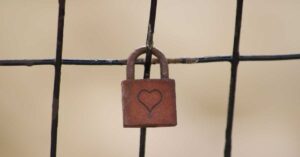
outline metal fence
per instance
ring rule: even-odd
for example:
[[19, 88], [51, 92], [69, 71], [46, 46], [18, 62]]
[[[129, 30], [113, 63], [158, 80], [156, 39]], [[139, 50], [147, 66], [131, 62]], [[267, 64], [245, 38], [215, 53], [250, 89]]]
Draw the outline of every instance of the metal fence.
[[[300, 59], [300, 54], [269, 55], [240, 55], [239, 47], [243, 6], [243, 0], [237, 0], [236, 14], [233, 49], [231, 56], [213, 56], [189, 58], [180, 58], [168, 59], [168, 64], [188, 64], [214, 62], [231, 62], [231, 74], [229, 94], [227, 120], [227, 125], [225, 135], [225, 142], [224, 157], [231, 157], [232, 136], [233, 120], [234, 116], [235, 96], [238, 66], [240, 61], [267, 61], [290, 60]], [[65, 13], [65, 0], [59, 0], [59, 6], [58, 25], [57, 34], [56, 57], [55, 59], [35, 59], [13, 60], [0, 60], [0, 66], [24, 66], [47, 65], [53, 65], [55, 68], [54, 85], [52, 105], [51, 141], [51, 148], [50, 157], [56, 157], [57, 141], [58, 114], [59, 108], [60, 78], [61, 80], [61, 68], [63, 64], [70, 65], [126, 65], [127, 60], [100, 60], [96, 59], [92, 60], [72, 59], [62, 59], [63, 38]], [[148, 79], [150, 76], [150, 70], [151, 64], [156, 64], [158, 59], [152, 59], [151, 51], [153, 44], [153, 37], [155, 22], [157, 0], [151, 0], [151, 4], [149, 22], [146, 43], [146, 58], [137, 60], [136, 64], [142, 64], [145, 66], [144, 75], [144, 79]], [[146, 128], [141, 128], [140, 133], [140, 144], [139, 157], [145, 157]]]

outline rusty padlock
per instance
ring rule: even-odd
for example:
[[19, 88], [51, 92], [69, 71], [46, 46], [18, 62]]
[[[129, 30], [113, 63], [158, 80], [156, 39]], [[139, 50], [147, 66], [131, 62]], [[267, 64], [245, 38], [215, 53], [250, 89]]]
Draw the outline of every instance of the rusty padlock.
[[124, 127], [149, 127], [172, 126], [177, 126], [176, 104], [175, 85], [175, 80], [169, 78], [168, 68], [168, 64], [166, 59], [164, 55], [158, 49], [154, 48], [152, 49], [152, 53], [156, 56], [160, 63], [161, 73], [161, 79], [135, 79], [134, 74], [135, 74], [135, 70], [134, 66], [137, 58], [141, 55], [146, 52], [146, 48], [144, 47], [138, 49], [132, 53], [129, 57], [127, 61], [127, 80], [122, 81], [122, 94], [123, 116], [123, 121]]

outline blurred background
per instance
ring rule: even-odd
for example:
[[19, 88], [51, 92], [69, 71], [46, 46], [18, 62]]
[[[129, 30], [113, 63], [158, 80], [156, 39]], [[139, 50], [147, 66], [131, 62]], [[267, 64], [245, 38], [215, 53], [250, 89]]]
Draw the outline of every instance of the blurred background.
[[[131, 157], [138, 156], [139, 140], [139, 129], [126, 129], [122, 128], [121, 81], [125, 79], [125, 66], [79, 66], [63, 65], [61, 85], [58, 137], [58, 157]], [[299, 60], [292, 61], [256, 62], [241, 62], [238, 71], [235, 118], [234, 120], [232, 157], [300, 157], [300, 145], [300, 83]], [[230, 63], [205, 63], [188, 65], [170, 65], [170, 77], [176, 79], [178, 114], [178, 126], [170, 128], [152, 128], [147, 130], [146, 157], [191, 157], [200, 156], [219, 157], [223, 156], [230, 72]], [[125, 59], [135, 49], [145, 45], [150, 1], [132, 0], [67, 0], [66, 6], [65, 32], [63, 54], [63, 58], [74, 59]], [[50, 150], [51, 112], [54, 72], [53, 66], [46, 65], [29, 67], [0, 67], [0, 157], [48, 157]], [[236, 1], [204, 0], [158, 0], [157, 16], [154, 40], [154, 45], [163, 52], [168, 58], [231, 55], [233, 41]], [[0, 0], [0, 59], [38, 59], [55, 57], [58, 5], [57, 0]], [[240, 49], [242, 55], [299, 53], [300, 49], [300, 0], [249, 0], [244, 2], [244, 9]], [[159, 66], [153, 66], [151, 76], [158, 78]], [[138, 66], [136, 75], [141, 78], [143, 74], [143, 66]]]

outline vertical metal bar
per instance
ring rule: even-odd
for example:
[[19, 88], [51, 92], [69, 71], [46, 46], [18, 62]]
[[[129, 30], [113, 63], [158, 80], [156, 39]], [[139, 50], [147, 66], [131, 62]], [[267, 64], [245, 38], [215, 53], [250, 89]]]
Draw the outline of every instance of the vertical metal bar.
[[140, 144], [139, 153], [139, 157], [144, 157], [145, 155], [145, 150], [146, 136], [146, 131], [147, 131], [145, 127], [144, 127], [140, 129]]
[[150, 74], [151, 64], [152, 55], [151, 50], [153, 46], [153, 37], [155, 25], [156, 13], [157, 4], [157, 0], [151, 0], [150, 17], [149, 16], [148, 30], [146, 42], [147, 49], [146, 50], [146, 57], [144, 67], [145, 67], [144, 74], [144, 79], [146, 79], [150, 78]]
[[[149, 19], [148, 25], [148, 29], [146, 43], [147, 48], [146, 51], [146, 57], [144, 67], [144, 79], [148, 79], [150, 78], [150, 74], [152, 55], [151, 50], [153, 46], [153, 37], [155, 25], [156, 12], [157, 4], [157, 0], [151, 0], [150, 14]], [[146, 133], [147, 129], [145, 128], [141, 128], [140, 131], [140, 144], [139, 153], [139, 157], [145, 157], [145, 149], [146, 137]]]
[[57, 135], [59, 107], [59, 97], [60, 89], [61, 71], [62, 59], [63, 39], [64, 22], [65, 12], [65, 0], [59, 0], [59, 6], [58, 25], [57, 37], [56, 54], [55, 67], [54, 86], [53, 94], [52, 109], [52, 117], [51, 136], [51, 148], [50, 157], [56, 157], [57, 143]]
[[237, 74], [238, 67], [239, 61], [239, 49], [240, 37], [242, 18], [243, 0], [237, 0], [236, 18], [235, 21], [235, 28], [234, 41], [232, 57], [231, 66], [231, 72], [230, 87], [229, 96], [228, 107], [227, 120], [226, 135], [225, 148], [224, 153], [224, 157], [231, 157], [232, 139], [233, 120], [234, 116], [235, 95], [236, 90]]

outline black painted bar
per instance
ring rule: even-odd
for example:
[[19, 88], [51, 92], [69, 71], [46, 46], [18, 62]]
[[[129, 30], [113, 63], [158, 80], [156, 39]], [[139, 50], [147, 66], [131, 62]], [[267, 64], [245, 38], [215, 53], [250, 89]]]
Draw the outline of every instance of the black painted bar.
[[225, 140], [224, 157], [231, 157], [232, 143], [232, 133], [234, 116], [235, 98], [237, 79], [237, 73], [240, 56], [239, 50], [240, 38], [241, 29], [242, 17], [243, 4], [243, 0], [237, 0], [237, 7], [236, 12], [235, 27], [234, 40], [232, 56], [231, 65], [231, 76], [230, 83], [229, 96], [228, 105], [227, 122], [225, 136]]
[[[144, 74], [143, 78], [145, 79], [149, 79], [150, 77], [151, 63], [152, 57], [152, 53], [151, 51], [153, 47], [153, 36], [155, 27], [155, 23], [157, 6], [157, 0], [151, 0], [150, 11], [148, 26], [148, 29], [146, 41], [146, 54], [144, 66]], [[146, 140], [146, 136], [147, 128], [143, 127], [144, 128], [140, 128], [140, 140], [139, 153], [139, 157], [145, 157]]]
[[53, 92], [52, 111], [51, 140], [51, 148], [50, 157], [56, 157], [57, 149], [57, 133], [58, 125], [59, 105], [59, 97], [60, 89], [61, 71], [62, 59], [63, 39], [64, 24], [65, 10], [65, 0], [59, 0], [59, 7], [58, 24], [57, 37], [56, 54], [56, 58], [54, 63], [55, 67], [54, 86]]
[[[205, 57], [185, 58], [173, 58], [168, 59], [168, 63], [171, 64], [195, 64], [199, 63], [222, 62], [231, 62], [232, 60], [232, 56], [209, 56]], [[127, 60], [125, 59], [114, 59], [110, 60], [104, 59], [62, 59], [62, 64], [67, 65], [126, 65]], [[291, 60], [295, 60], [300, 59], [300, 54], [281, 54], [279, 55], [243, 55], [239, 56], [239, 61], [272, 61]], [[0, 60], [0, 66], [26, 66], [47, 65], [55, 65], [55, 59], [15, 59], [13, 60]], [[137, 64], [145, 65], [145, 60], [143, 59], [138, 59], [136, 63]], [[151, 63], [153, 64], [157, 64], [158, 60], [157, 59], [153, 59]]]

